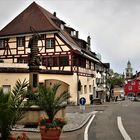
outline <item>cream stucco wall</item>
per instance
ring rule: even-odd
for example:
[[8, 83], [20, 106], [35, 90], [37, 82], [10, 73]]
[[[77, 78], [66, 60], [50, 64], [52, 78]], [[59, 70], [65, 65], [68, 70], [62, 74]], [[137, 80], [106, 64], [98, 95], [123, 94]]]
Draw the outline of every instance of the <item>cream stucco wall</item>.
[[[45, 82], [47, 80], [57, 80], [65, 83], [66, 84], [71, 95], [70, 101], [72, 101], [76, 103], [77, 103], [77, 76], [76, 74], [72, 75], [66, 75], [50, 74], [39, 74], [39, 82]], [[29, 80], [29, 74], [27, 73], [0, 73], [0, 86], [2, 87], [4, 85], [11, 85], [11, 89], [14, 85], [15, 83], [19, 78], [22, 82], [25, 78], [28, 80]], [[91, 94], [93, 94], [93, 88], [94, 78], [88, 78], [83, 76], [79, 76], [79, 79], [81, 82], [82, 87], [86, 86], [87, 87], [87, 91], [86, 94], [83, 90], [80, 94], [80, 97], [85, 97], [87, 102], [85, 103], [89, 104], [90, 103], [89, 96]], [[89, 85], [91, 85], [91, 90], [89, 93]]]

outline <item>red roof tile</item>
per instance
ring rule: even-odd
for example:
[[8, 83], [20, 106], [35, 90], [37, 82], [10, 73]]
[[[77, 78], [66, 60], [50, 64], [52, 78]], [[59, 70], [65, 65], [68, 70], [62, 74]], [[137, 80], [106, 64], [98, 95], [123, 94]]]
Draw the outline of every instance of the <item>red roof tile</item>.
[[65, 22], [61, 20], [43, 8], [34, 2], [32, 4], [28, 6], [25, 10], [14, 19], [6, 26], [0, 31], [0, 37], [9, 36], [9, 35], [13, 35], [28, 34], [33, 32], [30, 29], [30, 27], [32, 27], [38, 32], [56, 31], [60, 31], [66, 39], [77, 46], [79, 46], [78, 45], [67, 32], [63, 30], [58, 26], [57, 27], [56, 22], [62, 22], [60, 23], [65, 24]]
[[59, 30], [59, 28], [48, 18], [55, 18], [52, 14], [47, 11], [34, 2], [28, 7], [20, 14], [14, 19], [6, 26], [0, 31], [0, 36], [15, 35], [20, 34], [31, 33], [30, 27], [31, 27], [35, 28], [38, 32], [45, 31], [50, 31]]

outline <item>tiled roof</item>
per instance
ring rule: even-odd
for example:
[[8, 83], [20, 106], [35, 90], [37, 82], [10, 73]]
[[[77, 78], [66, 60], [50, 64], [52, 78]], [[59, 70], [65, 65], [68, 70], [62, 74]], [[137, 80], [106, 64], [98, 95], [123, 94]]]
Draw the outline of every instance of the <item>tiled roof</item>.
[[28, 7], [20, 14], [14, 19], [6, 26], [0, 31], [0, 37], [2, 36], [15, 35], [22, 34], [31, 33], [30, 27], [32, 27], [37, 30], [36, 31], [40, 32], [45, 31], [55, 31], [60, 29], [54, 24], [50, 18], [56, 19], [58, 18], [54, 16], [43, 8], [39, 6], [39, 5], [34, 2]]
[[[58, 24], [62, 24], [65, 25], [65, 22], [56, 17], [56, 13], [54, 14], [52, 14], [48, 11], [42, 7], [37, 4], [38, 3], [33, 2], [32, 4], [28, 6], [25, 10], [16, 17], [7, 25], [0, 31], [0, 37], [14, 36], [18, 35], [27, 34], [32, 34], [31, 27], [33, 27], [36, 31], [40, 33], [42, 32], [57, 31], [63, 35], [70, 43], [71, 44], [72, 42], [72, 45], [77, 46], [80, 50], [80, 48], [83, 49], [83, 45], [82, 47], [68, 32], [67, 30], [71, 30], [71, 31], [75, 31], [73, 28], [65, 26], [64, 30], [62, 30]], [[94, 57], [96, 56], [92, 54], [91, 54], [90, 50], [86, 50], [85, 48], [86, 53], [91, 56]], [[81, 40], [77, 38], [79, 41]], [[66, 27], [67, 29], [66, 31]], [[84, 40], [83, 42], [85, 42]]]
[[32, 4], [28, 6], [25, 10], [14, 19], [6, 26], [0, 31], [0, 37], [12, 36], [13, 35], [27, 34], [32, 33], [30, 27], [32, 27], [38, 32], [58, 31], [60, 31], [67, 40], [77, 46], [79, 45], [71, 38], [71, 37], [67, 32], [63, 30], [58, 26], [57, 26], [56, 22], [58, 22], [64, 24], [65, 24], [65, 22], [61, 20], [43, 8], [36, 3], [34, 1]]

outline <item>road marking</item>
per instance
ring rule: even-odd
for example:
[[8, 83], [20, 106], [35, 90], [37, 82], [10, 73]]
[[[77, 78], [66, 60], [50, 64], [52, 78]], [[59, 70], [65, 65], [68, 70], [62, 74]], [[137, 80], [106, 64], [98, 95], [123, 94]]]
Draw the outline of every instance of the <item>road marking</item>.
[[117, 120], [118, 127], [124, 139], [125, 140], [132, 140], [125, 130], [123, 126], [122, 121], [120, 115], [119, 117], [118, 115]]
[[88, 140], [88, 131], [89, 127], [93, 120], [95, 116], [94, 114], [88, 123], [85, 129], [84, 136], [84, 140]]

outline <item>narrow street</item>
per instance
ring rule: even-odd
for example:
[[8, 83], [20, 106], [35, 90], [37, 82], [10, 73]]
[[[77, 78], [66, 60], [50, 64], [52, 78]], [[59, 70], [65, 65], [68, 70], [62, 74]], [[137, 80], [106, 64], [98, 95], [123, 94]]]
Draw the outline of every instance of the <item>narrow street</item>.
[[89, 131], [89, 140], [124, 140], [124, 139], [119, 130], [117, 123], [117, 117], [119, 116], [121, 117], [124, 128], [132, 140], [136, 140], [140, 139], [140, 132], [139, 134], [140, 126], [140, 112], [139, 105], [140, 107], [140, 102], [132, 102], [128, 100], [124, 100], [126, 101], [119, 101], [111, 105], [103, 111], [100, 111], [97, 113], [95, 118], [91, 124]]

